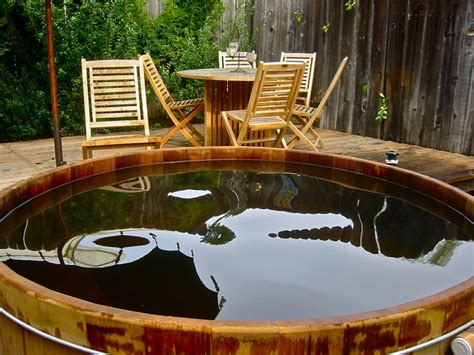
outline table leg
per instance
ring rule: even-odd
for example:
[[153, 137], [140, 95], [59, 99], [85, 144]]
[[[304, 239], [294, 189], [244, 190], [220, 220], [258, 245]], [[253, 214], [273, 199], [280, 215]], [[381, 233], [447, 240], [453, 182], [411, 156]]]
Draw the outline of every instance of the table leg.
[[253, 82], [220, 81], [204, 80], [205, 91], [204, 102], [205, 132], [205, 146], [216, 146], [229, 145], [229, 141], [228, 136], [220, 116], [221, 111], [242, 109], [246, 108], [252, 88]]

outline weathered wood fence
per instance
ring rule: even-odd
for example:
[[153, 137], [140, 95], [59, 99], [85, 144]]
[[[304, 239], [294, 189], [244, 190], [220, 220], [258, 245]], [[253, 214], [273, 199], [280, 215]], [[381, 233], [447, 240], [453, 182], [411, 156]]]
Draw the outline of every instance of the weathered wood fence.
[[[337, 89], [328, 104], [327, 114], [320, 122], [321, 127], [362, 135], [386, 139], [469, 155], [473, 155], [473, 115], [474, 72], [472, 46], [474, 38], [469, 30], [474, 18], [472, 0], [357, 0], [357, 6], [348, 11], [345, 6], [346, 0], [254, 0], [255, 13], [248, 23], [256, 38], [256, 51], [261, 59], [267, 61], [279, 60], [280, 51], [307, 52], [317, 52], [316, 72], [313, 89], [314, 101], [325, 90], [341, 59], [346, 55], [351, 59]], [[389, 98], [389, 116], [383, 125], [374, 120], [380, 105], [379, 93], [383, 93]], [[228, 9], [232, 12], [238, 0], [223, 0], [229, 5]]]

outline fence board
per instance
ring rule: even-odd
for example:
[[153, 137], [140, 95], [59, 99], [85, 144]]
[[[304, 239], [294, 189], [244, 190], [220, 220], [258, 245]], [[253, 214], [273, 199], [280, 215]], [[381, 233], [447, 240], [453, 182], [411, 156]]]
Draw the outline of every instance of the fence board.
[[441, 116], [441, 121], [449, 123], [449, 129], [444, 130], [445, 124], [441, 124], [443, 130], [441, 143], [439, 149], [457, 152], [464, 152], [464, 150], [470, 150], [470, 155], [473, 155], [474, 149], [473, 139], [474, 133], [474, 115], [472, 103], [474, 94], [474, 81], [473, 74], [474, 68], [472, 48], [472, 44], [474, 37], [466, 37], [466, 30], [470, 26], [474, 16], [474, 5], [472, 1], [468, 1], [466, 6], [462, 3], [465, 1], [456, 1], [453, 7], [457, 10], [450, 26], [446, 33], [446, 46], [448, 50], [445, 51], [446, 62], [449, 58], [453, 58], [453, 66], [452, 70], [446, 69], [449, 74], [449, 78], [445, 78], [448, 83], [448, 96], [452, 99], [451, 112], [447, 112]]

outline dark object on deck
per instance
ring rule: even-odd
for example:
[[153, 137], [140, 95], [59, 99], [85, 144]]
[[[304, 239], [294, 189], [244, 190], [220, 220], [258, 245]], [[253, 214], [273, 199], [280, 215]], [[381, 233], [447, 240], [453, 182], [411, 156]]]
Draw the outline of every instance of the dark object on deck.
[[398, 155], [397, 151], [391, 150], [385, 153], [387, 157], [388, 158], [384, 161], [388, 164], [391, 165], [397, 165], [398, 163], [397, 157]]

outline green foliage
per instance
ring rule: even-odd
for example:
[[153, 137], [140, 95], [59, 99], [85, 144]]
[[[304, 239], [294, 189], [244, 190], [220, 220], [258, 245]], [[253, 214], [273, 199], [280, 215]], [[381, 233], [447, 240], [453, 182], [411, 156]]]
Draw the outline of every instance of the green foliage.
[[[154, 32], [156, 36], [153, 48], [150, 48], [150, 53], [153, 58], [158, 69], [173, 97], [181, 99], [203, 96], [202, 81], [184, 80], [176, 75], [176, 71], [194, 68], [216, 67], [218, 63], [216, 39], [215, 34], [223, 12], [223, 6], [219, 0], [181, 1], [181, 7], [178, 1], [168, 0], [166, 4], [165, 10], [157, 19], [154, 25]], [[202, 13], [206, 13], [206, 17], [202, 20]]]
[[330, 27], [330, 23], [327, 23], [323, 25], [322, 28], [323, 33], [327, 33], [328, 32]]
[[219, 47], [221, 50], [225, 50], [230, 42], [236, 41], [240, 43], [239, 51], [250, 51], [254, 49], [255, 45], [255, 38], [250, 34], [249, 30], [248, 21], [254, 13], [255, 7], [251, 0], [244, 0], [240, 1], [237, 1], [235, 10], [231, 17], [223, 23], [223, 32], [220, 39]]
[[221, 172], [217, 171], [200, 171], [198, 172], [189, 173], [183, 174], [173, 175], [172, 185], [174, 189], [178, 190], [189, 189], [208, 189], [212, 187], [219, 187], [219, 182], [221, 178]]
[[379, 93], [379, 95], [381, 98], [381, 103], [376, 116], [375, 119], [375, 121], [380, 122], [384, 122], [387, 118], [388, 120], [388, 100], [383, 93]]
[[[59, 116], [63, 135], [83, 133], [83, 109], [81, 57], [89, 60], [106, 59], [131, 59], [146, 51], [150, 52], [171, 92], [177, 99], [193, 97], [202, 93], [202, 83], [195, 81], [183, 81], [173, 73], [178, 70], [213, 66], [217, 66], [217, 48], [215, 36], [223, 10], [220, 0], [167, 0], [164, 13], [155, 19], [150, 18], [144, 11], [145, 0], [64, 0], [52, 5], [52, 10], [58, 95]], [[52, 136], [46, 37], [44, 0], [9, 0], [0, 2], [0, 129], [2, 133], [0, 140], [7, 141]]]
[[202, 242], [207, 244], [216, 245], [223, 245], [228, 243], [236, 238], [235, 233], [231, 229], [226, 226], [217, 223], [209, 226], [204, 236], [199, 240]]
[[87, 233], [92, 233], [98, 230], [106, 230], [123, 229], [128, 228], [133, 217], [133, 194], [127, 194], [96, 189], [85, 193], [76, 195], [62, 204], [63, 217], [71, 236]]
[[49, 93], [46, 46], [39, 40], [38, 29], [43, 26], [43, 16], [31, 6], [22, 5], [17, 2], [2, 2], [0, 6], [0, 121], [1, 141], [7, 141], [21, 139], [30, 139], [38, 137], [46, 137], [51, 131], [49, 108]]
[[302, 23], [303, 19], [303, 12], [301, 8], [299, 8], [293, 13], [294, 19], [294, 21], [298, 24]]
[[350, 11], [357, 6], [357, 0], [349, 0], [344, 4], [346, 11]]

